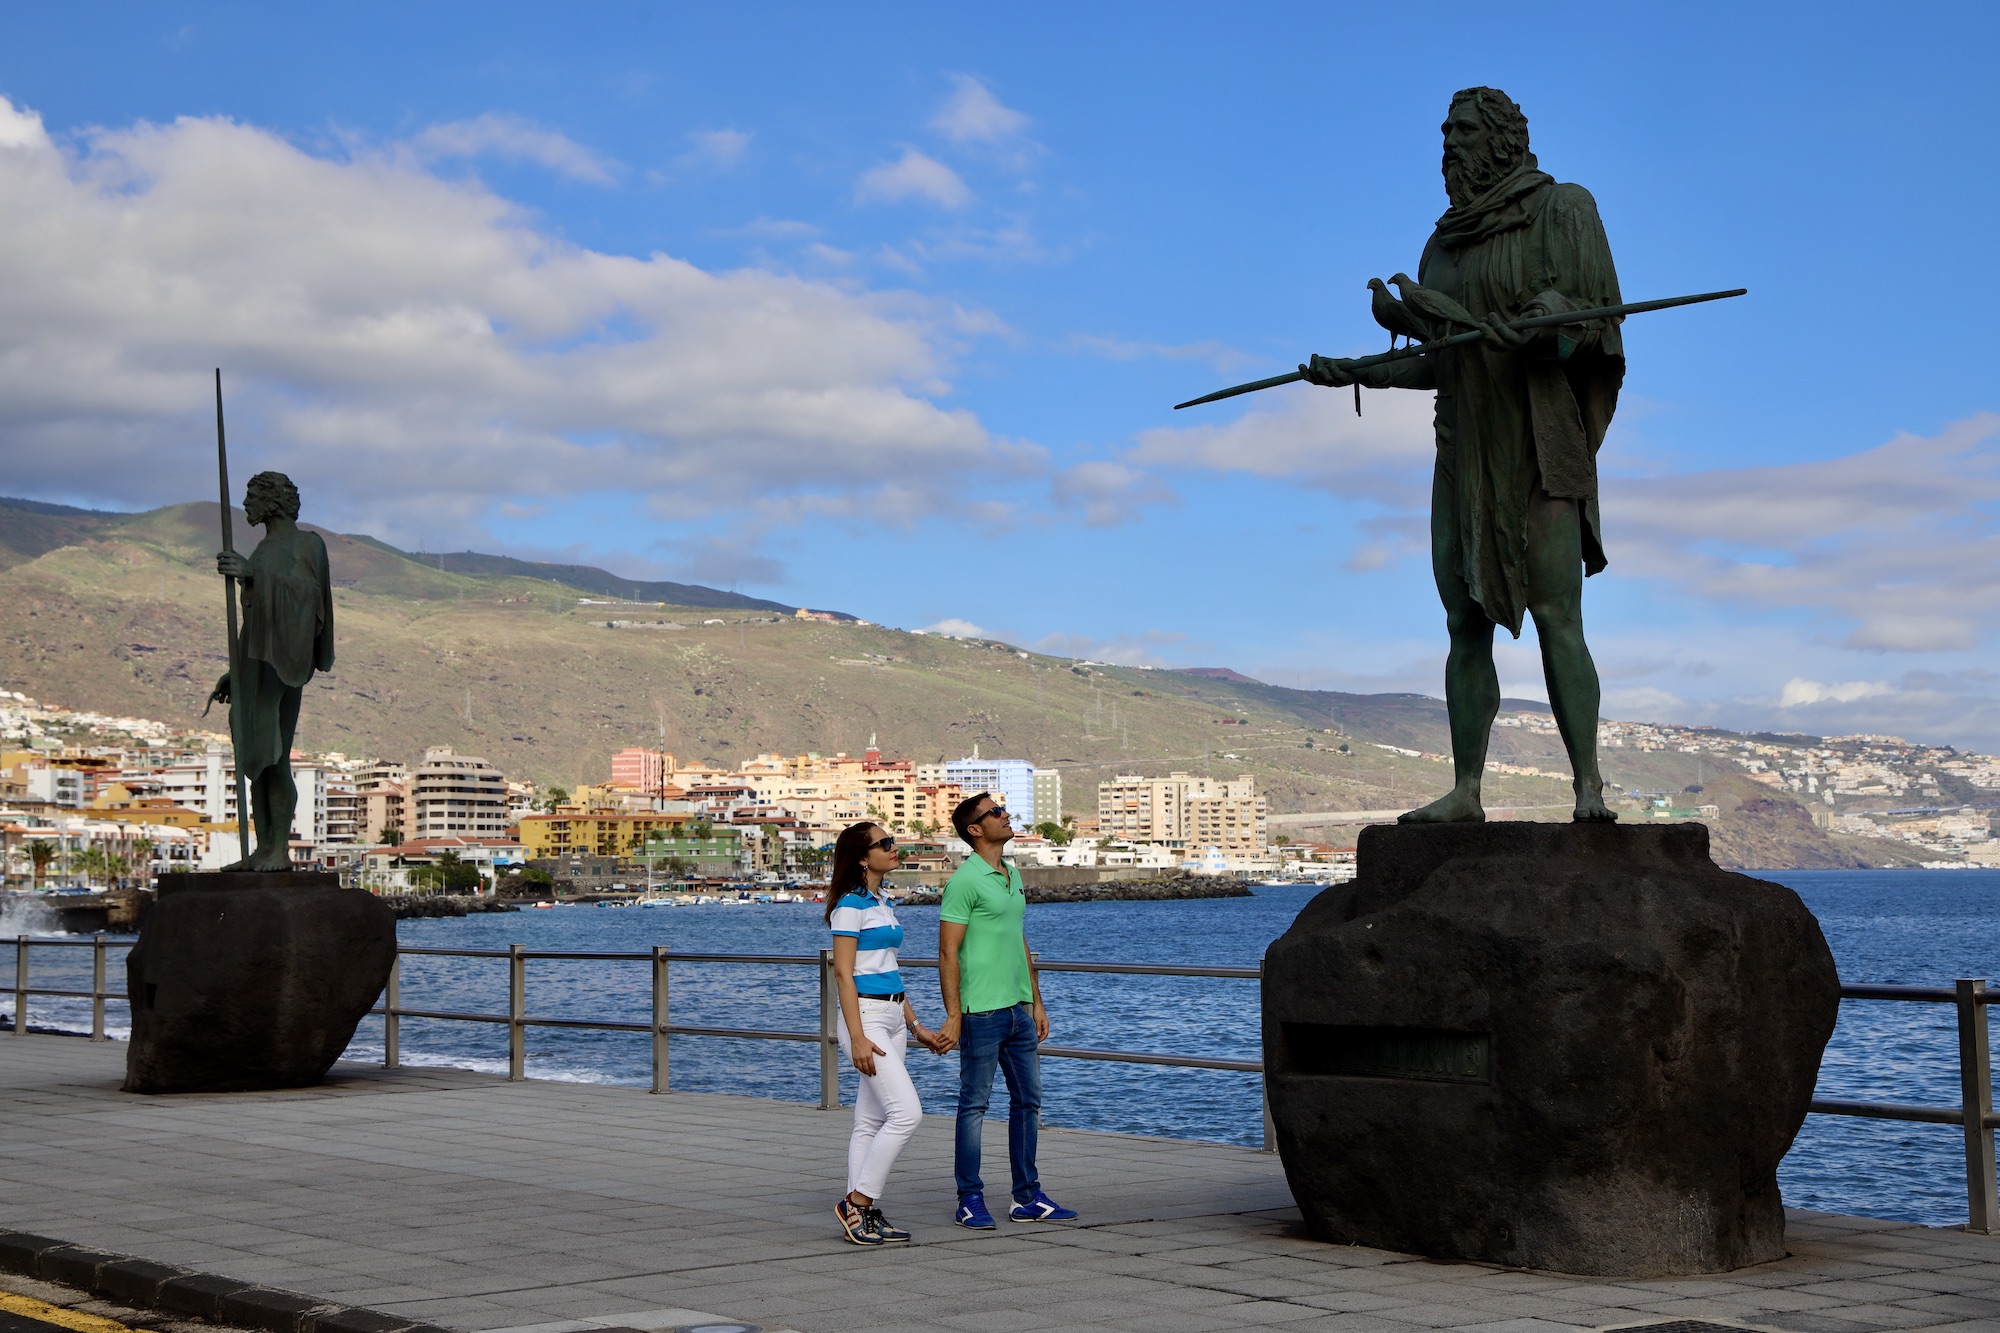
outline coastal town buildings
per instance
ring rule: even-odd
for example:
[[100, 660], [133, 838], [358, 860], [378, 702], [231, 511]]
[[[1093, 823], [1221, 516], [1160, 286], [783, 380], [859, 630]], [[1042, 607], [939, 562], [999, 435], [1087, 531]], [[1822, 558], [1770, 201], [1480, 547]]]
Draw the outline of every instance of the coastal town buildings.
[[498, 838], [505, 834], [508, 817], [506, 779], [499, 770], [481, 758], [456, 754], [451, 747], [431, 747], [425, 751], [424, 759], [410, 775], [408, 802], [412, 836], [419, 838], [456, 835], [478, 838]]
[[[860, 754], [764, 751], [731, 763], [682, 761], [665, 748], [630, 746], [606, 757], [605, 780], [559, 790], [508, 777], [485, 759], [434, 746], [416, 760], [295, 753], [300, 800], [292, 837], [294, 857], [378, 888], [435, 884], [440, 864], [475, 865], [482, 882], [529, 862], [574, 886], [658, 883], [687, 876], [809, 878], [822, 874], [832, 841], [847, 823], [870, 818], [898, 835], [910, 873], [948, 871], [966, 852], [949, 827], [950, 810], [971, 791], [992, 790], [1017, 812], [1016, 858], [1025, 866], [1143, 871], [1170, 868], [1325, 877], [1349, 873], [1343, 851], [1272, 842], [1267, 804], [1252, 777], [1122, 774], [1097, 785], [1095, 807], [1063, 814], [1061, 772], [1024, 758], [967, 757], [928, 763], [884, 756], [872, 740]], [[0, 690], [0, 868], [9, 887], [132, 884], [175, 869], [213, 868], [236, 859], [235, 787], [226, 735], [53, 707]], [[1993, 816], [2000, 810], [2000, 758], [1878, 735], [1822, 737], [1732, 733], [1704, 727], [1610, 721], [1602, 725], [1604, 750], [1694, 759], [1695, 780], [1677, 779], [1662, 790], [1621, 789], [1647, 819], [1715, 819], [1736, 808], [1744, 781], [1797, 801], [1827, 831], [1892, 839], [1928, 865], [2000, 866]], [[1505, 712], [1495, 724], [1559, 744], [1547, 713], [1524, 709]], [[1542, 760], [1525, 755], [1488, 765], [1497, 772], [1536, 775]], [[1385, 743], [1368, 743], [1411, 759], [1445, 764], [1448, 757]], [[1712, 776], [1734, 774], [1738, 796], [1721, 797]]]

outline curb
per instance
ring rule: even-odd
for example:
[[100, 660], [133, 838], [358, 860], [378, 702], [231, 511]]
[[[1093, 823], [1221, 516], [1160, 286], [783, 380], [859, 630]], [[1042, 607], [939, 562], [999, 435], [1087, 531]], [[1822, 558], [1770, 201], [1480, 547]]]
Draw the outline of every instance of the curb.
[[361, 1307], [342, 1305], [301, 1294], [83, 1246], [29, 1233], [0, 1230], [0, 1271], [74, 1287], [119, 1304], [209, 1320], [270, 1333], [458, 1333], [441, 1326]]

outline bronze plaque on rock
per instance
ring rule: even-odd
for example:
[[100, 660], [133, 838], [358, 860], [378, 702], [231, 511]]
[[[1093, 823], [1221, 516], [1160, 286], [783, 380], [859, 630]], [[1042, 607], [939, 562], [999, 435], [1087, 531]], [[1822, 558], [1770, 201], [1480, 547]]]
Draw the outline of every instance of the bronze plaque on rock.
[[1302, 1075], [1376, 1077], [1486, 1085], [1491, 1083], [1491, 1040], [1489, 1034], [1420, 1028], [1352, 1026], [1286, 1022], [1282, 1027], [1286, 1048], [1283, 1072]]

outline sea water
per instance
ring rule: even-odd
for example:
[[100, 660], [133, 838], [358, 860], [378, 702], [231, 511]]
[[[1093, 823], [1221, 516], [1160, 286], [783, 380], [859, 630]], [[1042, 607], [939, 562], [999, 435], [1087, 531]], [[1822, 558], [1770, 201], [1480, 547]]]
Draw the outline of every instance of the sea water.
[[[1937, 985], [2000, 974], [2000, 871], [1786, 872], [1763, 873], [1796, 889], [1820, 920], [1844, 980]], [[659, 909], [574, 907], [401, 923], [403, 944], [453, 948], [642, 952], [657, 944], [681, 952], [813, 955], [828, 942], [819, 904], [717, 904]], [[1788, 1205], [1938, 1224], [1964, 1222], [1963, 1137], [1957, 1127], [1811, 1115], [1779, 1173]], [[1318, 889], [1306, 886], [1259, 886], [1250, 898], [1042, 905], [1029, 911], [1029, 941], [1044, 959], [1251, 967]], [[1052, 1045], [1257, 1059], [1260, 1014], [1255, 980], [1044, 973]], [[1049, 1058], [1043, 1065], [1047, 1124], [1251, 1145], [1262, 1139], [1258, 1077], [1230, 1072]], [[1820, 1097], [1957, 1106], [1959, 1099], [1955, 1018], [1950, 1006], [1847, 1000], [1820, 1072]], [[671, 1021], [688, 1025], [811, 1033], [818, 1023], [816, 967], [674, 963], [670, 975]], [[672, 1088], [817, 1102], [818, 1050], [805, 1042], [674, 1036], [669, 1064]], [[651, 1009], [649, 963], [535, 960], [527, 964], [527, 1014], [536, 1017], [605, 1018], [646, 1023]], [[649, 1035], [529, 1028], [527, 1074], [533, 1078], [642, 1086], [651, 1083]], [[507, 1006], [506, 960], [406, 956], [400, 1001], [405, 1008], [503, 1015]], [[405, 1018], [400, 1036], [403, 1062], [506, 1071], [505, 1027]], [[955, 1100], [957, 1057], [934, 1057], [912, 1045], [909, 1064], [927, 1110], [948, 1112]], [[34, 984], [87, 988], [89, 950], [35, 948]], [[87, 1031], [87, 1001], [32, 1000], [31, 1025]], [[935, 954], [937, 909], [903, 907], [907, 957]], [[905, 977], [920, 1016], [933, 1025], [941, 1015], [934, 970], [910, 968]], [[380, 1019], [365, 1020], [347, 1058], [380, 1061]], [[117, 1038], [128, 1030], [123, 1004], [109, 1005], [108, 1030]], [[110, 989], [121, 989], [122, 949], [112, 952]], [[841, 1063], [842, 1101], [852, 1102], [855, 1074]], [[0, 1012], [11, 1011], [12, 994], [0, 991]], [[996, 1088], [993, 1111], [1004, 1116], [1005, 1099]]]

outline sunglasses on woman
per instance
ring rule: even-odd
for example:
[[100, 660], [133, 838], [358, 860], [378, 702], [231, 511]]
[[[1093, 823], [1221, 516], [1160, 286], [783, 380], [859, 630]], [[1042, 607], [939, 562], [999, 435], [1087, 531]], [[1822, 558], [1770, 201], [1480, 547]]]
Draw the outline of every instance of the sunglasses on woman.
[[871, 851], [879, 849], [893, 851], [897, 848], [897, 839], [892, 836], [886, 836], [869, 844], [867, 850]]

